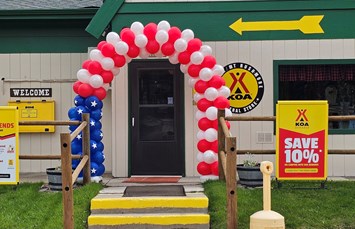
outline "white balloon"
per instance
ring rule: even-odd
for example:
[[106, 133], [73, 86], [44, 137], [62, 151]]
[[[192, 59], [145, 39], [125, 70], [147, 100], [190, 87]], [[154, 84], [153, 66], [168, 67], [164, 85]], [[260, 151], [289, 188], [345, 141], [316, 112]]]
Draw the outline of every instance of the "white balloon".
[[116, 52], [121, 55], [125, 55], [128, 51], [129, 47], [128, 48], [128, 44], [123, 41], [120, 41], [118, 42], [114, 45], [115, 49]]
[[162, 57], [165, 55], [161, 52], [160, 48], [157, 53], [153, 54], [157, 57]]
[[167, 42], [169, 38], [168, 32], [164, 30], [158, 30], [155, 36], [156, 41], [161, 45]]
[[195, 117], [198, 121], [199, 120], [202, 118], [206, 117], [206, 116], [205, 112], [203, 112], [199, 110], [197, 111], [196, 112]]
[[142, 48], [144, 48], [147, 44], [148, 40], [146, 36], [143, 34], [139, 34], [135, 37], [135, 41], [134, 41], [137, 46], [137, 47]]
[[192, 63], [196, 65], [197, 65], [201, 64], [204, 58], [203, 54], [201, 52], [197, 51], [192, 53], [190, 58], [191, 62]]
[[181, 36], [181, 37], [187, 41], [189, 41], [194, 38], [194, 32], [190, 29], [186, 29], [182, 31]]
[[212, 48], [210, 46], [206, 45], [202, 45], [200, 49], [200, 52], [205, 56], [212, 55]]
[[189, 77], [189, 83], [188, 81], [189, 86], [193, 88], [195, 84], [199, 79], [191, 77]]
[[101, 52], [101, 51], [97, 49], [94, 49], [90, 51], [89, 55], [91, 60], [99, 61], [104, 58], [104, 57]]
[[218, 89], [218, 95], [220, 96], [224, 96], [222, 97], [228, 98], [230, 95], [230, 89], [226, 86], [222, 86], [222, 87]]
[[103, 58], [100, 62], [102, 66], [103, 69], [106, 70], [110, 70], [114, 68], [115, 67], [113, 59], [108, 57], [104, 57], [106, 58]]
[[212, 69], [214, 75], [218, 75], [222, 76], [225, 71], [223, 67], [224, 66], [219, 65], [215, 65]]
[[225, 109], [225, 117], [229, 117], [232, 116], [232, 113], [230, 109], [226, 108]]
[[89, 84], [94, 88], [98, 88], [103, 86], [103, 80], [101, 76], [96, 74], [92, 76], [91, 76], [89, 80]]
[[106, 37], [106, 41], [109, 43], [114, 45], [115, 44], [119, 41], [121, 40], [119, 35], [115, 32], [109, 32]]
[[77, 77], [79, 81], [83, 83], [88, 83], [89, 81], [89, 77], [90, 79], [91, 75], [88, 71], [89, 70], [84, 69], [80, 69], [77, 73]]
[[205, 138], [204, 131], [200, 130], [199, 130], [197, 134], [197, 139], [200, 140], [201, 140]]
[[157, 26], [157, 29], [160, 30], [168, 31], [169, 30], [171, 26], [170, 26], [169, 22], [168, 22], [164, 20], [162, 21], [160, 21]]
[[204, 94], [205, 98], [210, 101], [214, 101], [218, 96], [218, 90], [212, 87], [208, 87], [210, 88], [207, 88]]
[[170, 56], [169, 57], [169, 62], [172, 64], [178, 64], [179, 63], [178, 58], [178, 53], [176, 52]]
[[186, 50], [187, 46], [187, 41], [184, 39], [180, 38], [176, 40], [174, 44], [174, 47], [177, 52], [182, 52]]
[[132, 60], [133, 59], [125, 55], [126, 62], [127, 64], [131, 62]]
[[109, 83], [104, 83], [102, 87], [107, 91], [109, 89], [110, 85]]
[[112, 68], [111, 70], [114, 76], [118, 75], [120, 72], [120, 68], [116, 67]]
[[135, 35], [142, 34], [143, 32], [144, 26], [141, 22], [135, 21], [137, 22], [133, 22], [130, 27], [130, 28], [133, 32]]
[[148, 52], [145, 48], [141, 48], [140, 51], [140, 52], [139, 56], [143, 59], [147, 59], [148, 58], [150, 54]]
[[217, 130], [214, 129], [214, 128], [210, 128], [206, 130], [205, 133], [205, 137], [207, 141], [212, 142], [216, 140], [217, 140], [217, 136], [218, 134]]
[[216, 107], [213, 106], [209, 107], [206, 111], [206, 117], [210, 120], [212, 121], [217, 119], [218, 109]]
[[186, 65], [182, 64], [181, 63], [180, 68], [181, 72], [185, 74], [186, 74], [188, 70], [189, 64]]
[[213, 73], [211, 69], [209, 68], [202, 68], [199, 73], [199, 78], [200, 76], [201, 80], [205, 81], [209, 81], [213, 76]]
[[197, 157], [197, 161], [200, 162], [204, 161], [203, 158], [203, 153], [199, 152], [198, 151]]
[[204, 95], [196, 92], [194, 94], [194, 101], [197, 103], [200, 99], [204, 98]]
[[209, 164], [211, 164], [217, 160], [217, 156], [212, 150], [208, 150], [204, 152], [203, 155], [203, 161]]

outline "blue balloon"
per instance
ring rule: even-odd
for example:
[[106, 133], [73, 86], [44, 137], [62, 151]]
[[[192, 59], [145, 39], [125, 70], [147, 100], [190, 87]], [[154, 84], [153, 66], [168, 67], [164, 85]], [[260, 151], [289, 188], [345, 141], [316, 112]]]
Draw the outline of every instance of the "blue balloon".
[[92, 110], [102, 109], [103, 105], [103, 102], [100, 100], [95, 96], [90, 96], [85, 99], [85, 105], [88, 109], [94, 111]]
[[79, 116], [78, 116], [77, 112], [77, 108], [75, 107], [71, 107], [68, 111], [68, 116], [70, 119], [74, 119], [77, 120]]
[[77, 108], [76, 106], [76, 111], [79, 118], [78, 119], [78, 120], [82, 120], [82, 114], [85, 113], [90, 113], [87, 108], [86, 108], [83, 106], [78, 106]]
[[99, 151], [103, 152], [104, 150], [104, 144], [100, 141], [101, 142], [97, 142], [97, 151]]
[[102, 110], [100, 109], [96, 109], [98, 110], [91, 111], [90, 116], [92, 118], [98, 121], [102, 118]]
[[80, 154], [81, 151], [82, 153], [82, 145], [77, 143], [78, 142], [72, 142], [71, 145], [71, 153], [74, 154]]
[[102, 176], [104, 174], [105, 170], [105, 166], [103, 164], [99, 164], [98, 166], [98, 170], [96, 174], [98, 175], [96, 176]]
[[102, 140], [103, 136], [103, 132], [101, 130], [97, 130], [97, 129], [95, 130], [90, 133], [91, 135], [91, 139], [95, 140], [96, 142], [100, 142]]
[[102, 153], [104, 152], [99, 151], [95, 152], [97, 153], [91, 154], [91, 161], [92, 161], [98, 164], [102, 164], [104, 162], [105, 158], [104, 154]]
[[97, 152], [98, 148], [97, 150], [97, 142], [94, 140], [90, 140], [90, 153], [93, 154], [96, 152]]
[[85, 98], [84, 98], [79, 95], [77, 95], [76, 97], [75, 95], [74, 102], [75, 106], [85, 106]]
[[82, 132], [80, 132], [73, 140], [72, 142], [76, 142], [78, 144], [82, 144]]
[[[76, 131], [76, 127], [77, 129], [78, 125], [69, 125], [69, 130], [73, 132], [75, 129]], [[75, 119], [74, 119], [70, 119], [70, 121], [79, 121]]]
[[75, 169], [77, 167], [80, 162], [80, 160], [78, 159], [73, 159], [72, 162], [72, 169]]
[[94, 162], [90, 162], [91, 166], [90, 165], [91, 171], [91, 176], [97, 176], [97, 171], [98, 173], [99, 168], [98, 164]]
[[90, 131], [99, 130], [102, 128], [102, 125], [100, 121], [96, 121], [95, 119], [90, 118]]

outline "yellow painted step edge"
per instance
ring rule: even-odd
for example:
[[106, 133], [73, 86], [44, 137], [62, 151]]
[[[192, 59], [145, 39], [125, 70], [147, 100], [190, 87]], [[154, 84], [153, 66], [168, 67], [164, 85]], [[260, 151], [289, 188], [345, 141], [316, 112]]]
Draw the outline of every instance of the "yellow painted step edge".
[[113, 198], [97, 199], [93, 199], [91, 202], [91, 210], [100, 209], [134, 209], [155, 208], [162, 208], [166, 207], [173, 208], [208, 208], [208, 197], [179, 198], [174, 197], [164, 198], [149, 198], [143, 197], [145, 198], [121, 198], [117, 199]]
[[194, 224], [209, 224], [210, 218], [209, 214], [186, 214], [182, 215], [159, 215], [155, 216], [149, 215], [140, 215], [139, 217], [132, 215], [110, 215], [112, 216], [105, 215], [99, 215], [95, 216], [93, 215], [89, 216], [88, 221], [88, 226], [99, 225], [119, 225], [142, 224], [165, 225], [185, 224], [183, 225]]

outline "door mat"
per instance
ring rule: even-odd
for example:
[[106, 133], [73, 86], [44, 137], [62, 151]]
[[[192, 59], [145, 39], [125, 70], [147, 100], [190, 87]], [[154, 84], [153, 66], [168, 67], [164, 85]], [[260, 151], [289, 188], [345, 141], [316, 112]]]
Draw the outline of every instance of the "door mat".
[[175, 177], [167, 177], [163, 176], [165, 177], [133, 177], [127, 178], [127, 179], [122, 182], [124, 183], [177, 183], [180, 179], [182, 177], [173, 176]]
[[154, 196], [186, 196], [185, 194], [184, 187], [181, 185], [156, 185], [152, 186], [146, 185], [148, 186], [130, 186], [126, 187], [123, 197], [135, 197]]

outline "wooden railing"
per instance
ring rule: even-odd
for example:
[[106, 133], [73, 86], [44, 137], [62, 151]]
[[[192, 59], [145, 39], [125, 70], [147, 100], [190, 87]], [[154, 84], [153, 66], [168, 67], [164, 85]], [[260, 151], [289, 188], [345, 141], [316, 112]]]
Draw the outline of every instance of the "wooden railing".
[[[63, 228], [68, 229], [74, 229], [74, 209], [73, 186], [78, 177], [82, 169], [83, 171], [83, 185], [90, 183], [90, 135], [90, 129], [88, 124], [90, 119], [89, 114], [82, 114], [82, 121], [20, 121], [18, 125], [80, 125], [71, 133], [61, 133], [60, 135], [61, 155], [20, 155], [19, 159], [38, 160], [44, 160], [61, 159], [62, 181], [63, 217]], [[71, 154], [71, 143], [82, 130], [83, 135], [82, 138], [83, 156]], [[76, 168], [72, 173], [72, 159], [82, 159]]]
[[[276, 116], [233, 116], [225, 117], [225, 110], [218, 110], [218, 149], [219, 171], [219, 179], [226, 181], [227, 209], [227, 229], [234, 229], [238, 227], [237, 189], [236, 172], [237, 158], [236, 137], [232, 137], [226, 124], [226, 121], [276, 121]], [[255, 154], [275, 154], [276, 150], [275, 149], [265, 150], [252, 150], [248, 149], [246, 150], [238, 150], [238, 154], [244, 154], [248, 153]], [[355, 120], [355, 115], [350, 115], [348, 116], [329, 116], [328, 121], [344, 121]], [[355, 154], [355, 150], [353, 149], [346, 150], [342, 149], [328, 149], [328, 154]]]

